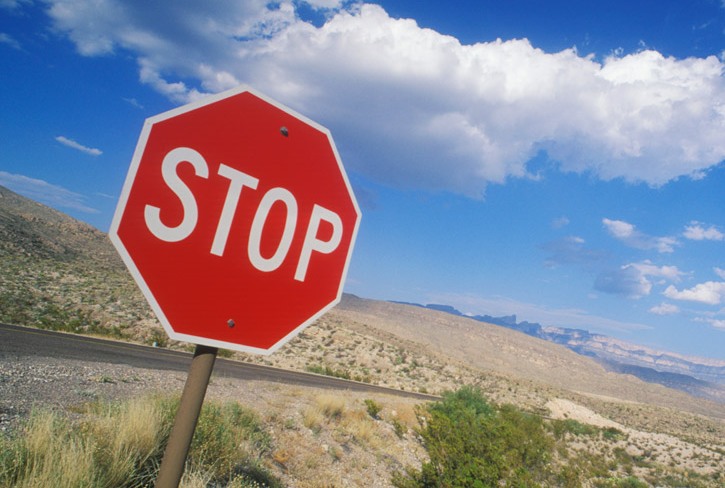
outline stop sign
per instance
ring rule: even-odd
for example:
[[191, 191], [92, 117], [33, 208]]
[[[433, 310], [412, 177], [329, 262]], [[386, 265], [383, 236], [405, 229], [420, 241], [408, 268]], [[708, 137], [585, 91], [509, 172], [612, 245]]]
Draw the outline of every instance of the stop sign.
[[143, 127], [109, 233], [111, 240], [171, 338], [210, 346], [267, 354], [273, 352], [339, 301], [361, 215], [329, 130], [245, 86], [197, 101], [148, 119]]

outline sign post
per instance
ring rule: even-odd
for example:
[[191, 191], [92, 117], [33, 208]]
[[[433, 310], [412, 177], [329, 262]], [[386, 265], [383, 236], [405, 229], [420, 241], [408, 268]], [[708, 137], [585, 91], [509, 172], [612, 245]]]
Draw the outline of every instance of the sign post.
[[164, 454], [155, 485], [156, 488], [169, 488], [178, 487], [184, 471], [184, 466], [192, 440], [216, 357], [218, 349], [205, 346], [197, 345], [176, 415], [175, 420]]
[[[270, 355], [340, 301], [360, 218], [360, 211], [330, 133], [325, 128], [273, 100], [244, 86], [147, 118], [136, 148], [108, 235], [170, 338], [198, 345], [156, 486], [177, 486], [218, 348]], [[167, 459], [182, 457], [181, 466], [167, 467]]]

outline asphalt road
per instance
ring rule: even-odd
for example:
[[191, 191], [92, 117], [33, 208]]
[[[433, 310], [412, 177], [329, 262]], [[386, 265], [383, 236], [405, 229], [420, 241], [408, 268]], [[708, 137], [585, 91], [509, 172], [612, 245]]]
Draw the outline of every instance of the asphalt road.
[[[39, 357], [50, 357], [111, 364], [123, 364], [135, 367], [157, 370], [180, 371], [188, 372], [193, 354], [78, 335], [3, 324], [0, 324], [0, 361], [6, 361], [16, 357], [34, 356]], [[244, 380], [267, 381], [306, 387], [388, 394], [426, 400], [437, 399], [434, 396], [397, 390], [325, 376], [292, 371], [217, 358], [213, 375], [217, 377], [230, 377]]]

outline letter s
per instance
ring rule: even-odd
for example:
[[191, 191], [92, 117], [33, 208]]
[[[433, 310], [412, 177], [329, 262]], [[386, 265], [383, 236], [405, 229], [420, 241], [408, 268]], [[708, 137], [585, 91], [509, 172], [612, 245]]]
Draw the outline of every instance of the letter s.
[[198, 208], [193, 194], [187, 185], [182, 181], [177, 172], [178, 165], [184, 162], [192, 164], [196, 175], [208, 179], [208, 165], [200, 153], [190, 148], [180, 147], [172, 150], [165, 156], [162, 165], [162, 176], [166, 184], [178, 197], [183, 207], [183, 217], [181, 222], [175, 227], [166, 226], [160, 219], [160, 208], [149, 205], [145, 207], [144, 215], [147, 227], [157, 238], [167, 242], [178, 242], [188, 237], [194, 230], [198, 220]]

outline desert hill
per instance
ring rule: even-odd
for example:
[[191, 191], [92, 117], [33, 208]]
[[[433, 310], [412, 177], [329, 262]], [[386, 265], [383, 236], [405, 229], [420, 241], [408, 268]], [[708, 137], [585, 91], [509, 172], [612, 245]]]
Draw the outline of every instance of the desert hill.
[[346, 319], [358, 332], [381, 337], [392, 336], [409, 344], [410, 349], [435, 352], [439, 357], [454, 358], [479, 371], [532, 382], [546, 387], [574, 392], [594, 398], [608, 397], [630, 402], [660, 405], [725, 418], [725, 406], [716, 402], [694, 400], [691, 396], [659, 385], [645, 382], [630, 374], [619, 374], [609, 371], [597, 361], [578, 354], [560, 345], [545, 341], [492, 324], [483, 323], [467, 318], [407, 305], [361, 299], [348, 294], [334, 312]]
[[[477, 386], [496, 403], [510, 403], [545, 417], [588, 423], [605, 428], [615, 427], [615, 440], [601, 439], [584, 447], [614, 459], [628, 451], [637, 475], [661, 479], [669, 472], [685, 469], [714, 481], [718, 471], [725, 471], [725, 404], [696, 398], [685, 393], [608, 370], [600, 362], [565, 347], [510, 328], [419, 306], [368, 300], [346, 294], [341, 303], [272, 356], [254, 356], [226, 353], [240, 360], [343, 377], [408, 390], [437, 394], [466, 385]], [[2, 322], [116, 337], [125, 340], [185, 349], [186, 344], [170, 344], [104, 233], [65, 215], [0, 187], [0, 318]], [[338, 440], [334, 434], [328, 445], [335, 447]], [[338, 447], [344, 453], [345, 442]]]
[[[163, 333], [104, 233], [57, 211], [0, 187], [0, 253], [3, 257], [0, 278], [0, 320], [12, 323], [67, 329], [77, 332], [109, 333], [144, 342], [154, 341], [164, 343]], [[570, 391], [680, 408], [695, 412], [703, 411], [725, 417], [725, 404], [721, 410], [711, 402], [692, 402], [688, 395], [638, 380], [630, 374], [619, 374], [609, 371], [598, 362], [558, 345], [508, 328], [455, 314], [445, 307], [429, 308], [389, 302], [374, 301], [346, 295], [341, 303], [322, 322], [342, 327], [350, 337], [356, 335], [425, 357], [435, 358], [443, 369], [449, 364], [460, 364], [472, 369]], [[331, 340], [315, 337], [323, 334], [310, 328], [285, 349], [296, 352], [279, 355], [293, 355], [318, 364], [320, 368], [329, 367], [348, 372], [353, 377], [395, 385], [393, 371], [382, 370], [374, 360], [361, 356], [347, 359], [348, 365], [324, 355], [303, 354], [310, 342]], [[435, 392], [445, 385], [427, 386], [423, 375], [414, 387]], [[396, 352], [394, 361], [403, 364], [402, 353]], [[268, 360], [275, 363], [285, 363], [279, 359]], [[302, 370], [310, 364], [297, 364]], [[429, 383], [436, 384], [432, 376]]]
[[108, 244], [106, 235], [93, 227], [70, 217], [47, 206], [21, 196], [5, 188], [0, 185], [0, 255], [12, 259], [22, 260], [26, 258], [79, 263], [85, 260], [92, 262], [95, 267], [121, 268], [122, 264], [113, 249]]
[[0, 186], [0, 318], [3, 322], [80, 332], [95, 332], [119, 336], [124, 335], [143, 340], [154, 331], [155, 319], [110, 242], [106, 234], [91, 226]]

